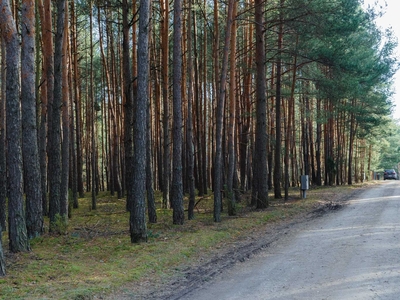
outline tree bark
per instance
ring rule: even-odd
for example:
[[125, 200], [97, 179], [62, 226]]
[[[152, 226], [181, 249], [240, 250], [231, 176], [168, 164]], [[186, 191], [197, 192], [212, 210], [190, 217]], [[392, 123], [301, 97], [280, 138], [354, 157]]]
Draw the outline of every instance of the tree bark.
[[49, 142], [48, 153], [49, 183], [49, 210], [50, 226], [48, 230], [58, 232], [60, 229], [57, 223], [57, 215], [61, 216], [60, 204], [61, 198], [61, 174], [62, 170], [61, 161], [61, 122], [60, 122], [62, 98], [62, 56], [63, 42], [64, 26], [65, 0], [57, 0], [57, 26], [55, 38], [54, 63], [54, 94], [53, 101], [50, 105], [51, 108], [49, 120], [48, 144]]
[[82, 177], [78, 178], [78, 141], [77, 137], [79, 137], [77, 122], [78, 118], [78, 107], [79, 81], [78, 63], [77, 42], [77, 22], [75, 12], [75, 5], [73, 0], [70, 5], [71, 21], [71, 38], [70, 45], [71, 49], [70, 60], [71, 67], [70, 74], [70, 79], [71, 87], [70, 91], [71, 103], [71, 108], [70, 112], [71, 116], [70, 121], [70, 143], [71, 165], [71, 172], [72, 208], [78, 208], [79, 206], [78, 198], [79, 186], [78, 181], [82, 181]]
[[89, 81], [90, 79], [89, 89], [90, 107], [89, 109], [91, 117], [91, 122], [90, 126], [91, 130], [91, 166], [91, 175], [92, 173], [91, 182], [91, 209], [97, 209], [97, 186], [96, 182], [97, 170], [97, 150], [96, 127], [97, 114], [96, 107], [96, 102], [94, 94], [94, 87], [93, 60], [94, 53], [93, 44], [93, 12], [92, 14], [93, 1], [91, 0], [90, 3], [90, 13], [89, 15], [90, 23], [90, 70]]
[[[191, 88], [192, 94], [192, 104], [193, 100], [196, 108], [196, 143], [197, 149], [192, 150], [197, 153], [197, 170], [196, 174], [197, 179], [198, 195], [202, 196], [207, 193], [207, 191], [204, 174], [204, 165], [206, 162], [204, 159], [205, 154], [203, 142], [202, 137], [205, 134], [204, 129], [204, 124], [202, 124], [203, 106], [201, 102], [200, 91], [200, 79], [199, 72], [200, 74], [198, 59], [197, 33], [196, 16], [195, 11], [192, 10], [193, 33], [191, 33], [191, 37], [193, 41], [192, 53], [194, 54], [192, 61], [193, 65], [192, 68], [192, 72], [194, 72], [194, 87]], [[194, 131], [192, 127], [192, 135], [194, 135]], [[191, 79], [193, 80], [193, 76]]]
[[1, 232], [6, 230], [6, 204], [7, 188], [6, 165], [6, 139], [5, 135], [6, 133], [5, 129], [6, 123], [5, 113], [6, 91], [6, 62], [5, 58], [6, 54], [5, 47], [2, 36], [0, 34], [0, 52], [1, 60], [0, 64], [1, 68], [0, 73], [0, 79], [1, 83], [0, 90], [0, 226], [3, 228], [0, 231], [1, 236]]
[[71, 141], [76, 144], [76, 148], [74, 152], [73, 158], [74, 162], [74, 177], [77, 177], [73, 183], [73, 207], [78, 209], [79, 205], [78, 196], [75, 194], [78, 193], [79, 197], [84, 197], [84, 192], [82, 174], [82, 135], [81, 106], [80, 85], [81, 81], [80, 79], [79, 62], [77, 17], [75, 11], [75, 1], [71, 1], [71, 20], [72, 24], [71, 41], [71, 47], [73, 67], [73, 95], [75, 107], [74, 108], [75, 116], [74, 114], [75, 133], [71, 132], [73, 139], [71, 137]]
[[171, 186], [171, 202], [173, 210], [173, 223], [181, 226], [184, 222], [183, 194], [182, 161], [182, 142], [183, 144], [182, 129], [183, 124], [182, 117], [182, 49], [181, 45], [182, 33], [182, 0], [174, 0], [174, 33], [173, 39], [174, 43], [173, 50], [173, 170]]
[[129, 8], [127, 0], [123, 0], [122, 5], [123, 29], [123, 43], [122, 47], [123, 65], [124, 91], [124, 112], [125, 116], [124, 121], [124, 141], [125, 163], [125, 183], [127, 194], [127, 211], [132, 203], [132, 198], [129, 187], [133, 184], [132, 170], [133, 164], [133, 108], [132, 85], [130, 54], [129, 39], [129, 23], [128, 18]]
[[135, 110], [134, 137], [134, 150], [133, 173], [133, 184], [130, 191], [133, 196], [132, 209], [130, 213], [130, 229], [131, 243], [147, 242], [147, 231], [145, 211], [146, 185], [146, 161], [147, 157], [146, 150], [146, 137], [147, 133], [146, 126], [148, 97], [149, 51], [149, 40], [150, 22], [149, 18], [150, 12], [150, 0], [140, 0], [139, 17], [138, 52], [138, 86]]
[[169, 0], [161, 0], [162, 18], [161, 28], [162, 32], [161, 44], [162, 54], [162, 86], [163, 108], [163, 144], [164, 148], [163, 155], [163, 181], [162, 185], [163, 193], [163, 197], [162, 204], [163, 208], [169, 208], [170, 204], [170, 195], [171, 173], [171, 161], [170, 128], [170, 112], [169, 89], [169, 25]]
[[69, 139], [70, 135], [69, 130], [70, 126], [69, 122], [70, 114], [69, 109], [70, 103], [69, 82], [68, 78], [69, 66], [69, 30], [68, 21], [69, 17], [68, 10], [68, 0], [65, 0], [64, 29], [65, 33], [63, 36], [62, 61], [62, 133], [61, 156], [62, 165], [60, 196], [60, 214], [66, 223], [68, 219], [69, 181], [69, 165], [70, 161], [69, 148], [70, 141]]
[[[231, 42], [230, 49], [231, 49], [230, 62], [230, 75], [229, 98], [229, 106], [228, 137], [228, 161], [227, 184], [228, 210], [228, 215], [233, 216], [237, 214], [236, 207], [236, 199], [234, 189], [234, 181], [236, 169], [236, 149], [235, 145], [236, 117], [236, 86], [235, 82], [236, 70], [236, 39], [237, 31], [236, 33], [237, 26], [234, 20], [232, 26]], [[233, 8], [233, 18], [236, 18], [237, 10], [237, 1], [234, 1]]]
[[216, 115], [216, 129], [215, 138], [216, 142], [214, 168], [214, 222], [221, 222], [222, 193], [223, 185], [222, 177], [223, 173], [223, 162], [222, 151], [223, 145], [222, 141], [223, 135], [224, 111], [225, 103], [226, 86], [229, 52], [229, 51], [232, 28], [233, 18], [234, 0], [229, 0], [228, 5], [228, 12], [223, 53], [222, 68], [220, 76], [220, 82], [217, 102]]
[[192, 33], [193, 19], [192, 0], [189, 1], [189, 6], [187, 24], [187, 41], [188, 61], [187, 65], [188, 81], [188, 87], [187, 100], [188, 104], [187, 121], [186, 145], [187, 157], [187, 168], [188, 186], [189, 194], [188, 215], [188, 219], [190, 220], [194, 219], [195, 191], [194, 168], [194, 156], [193, 133], [193, 59], [192, 55], [193, 51], [192, 46]]
[[255, 0], [256, 48], [255, 60], [256, 64], [256, 121], [255, 144], [255, 150], [253, 162], [253, 187], [256, 190], [251, 193], [256, 197], [255, 202], [257, 208], [266, 208], [268, 205], [268, 178], [267, 155], [267, 137], [266, 114], [267, 110], [266, 87], [265, 62], [265, 48], [263, 20], [264, 10], [263, 4], [264, 2], [260, 0]]
[[54, 61], [53, 46], [52, 25], [51, 4], [51, 0], [38, 0], [38, 8], [42, 25], [41, 28], [42, 32], [43, 54], [43, 83], [41, 89], [41, 114], [39, 140], [40, 162], [42, 189], [42, 200], [43, 212], [47, 217], [49, 208], [47, 198], [48, 184], [48, 176], [47, 153], [48, 141], [47, 136], [49, 128], [51, 109], [50, 105], [53, 101], [54, 81]]
[[[288, 200], [289, 196], [290, 179], [289, 170], [289, 162], [291, 150], [290, 150], [292, 142], [294, 138], [292, 127], [292, 122], [294, 114], [294, 109], [295, 101], [294, 97], [296, 81], [297, 65], [297, 55], [295, 55], [293, 65], [292, 79], [291, 86], [291, 90], [290, 97], [288, 101], [287, 124], [286, 136], [285, 141], [284, 172], [284, 179], [285, 197], [284, 195], [285, 200]], [[296, 36], [296, 46], [298, 42], [298, 38]]]
[[37, 122], [36, 114], [35, 57], [35, 2], [32, 0], [23, 0], [21, 9], [22, 13], [21, 15], [23, 26], [21, 26], [22, 39], [21, 50], [21, 97], [22, 117], [24, 121], [22, 124], [22, 142], [24, 173], [25, 173], [24, 180], [26, 199], [26, 221], [28, 238], [33, 238], [41, 235], [44, 231], [43, 222], [42, 200], [38, 145]]
[[[275, 143], [274, 171], [274, 194], [276, 199], [282, 199], [281, 188], [282, 174], [281, 157], [282, 139], [281, 122], [281, 103], [282, 63], [282, 53], [283, 31], [283, 27], [282, 12], [279, 12], [278, 38], [278, 48], [276, 68], [276, 89], [275, 104], [276, 120], [275, 128], [276, 126]], [[280, 0], [280, 7], [283, 7], [284, 0]]]
[[148, 217], [149, 223], [157, 223], [157, 216], [155, 199], [154, 190], [154, 184], [152, 168], [152, 163], [153, 151], [151, 133], [151, 129], [150, 106], [150, 100], [147, 104], [146, 117], [146, 153], [148, 154], [146, 158], [146, 183], [147, 201], [147, 205]]
[[317, 99], [317, 115], [316, 136], [316, 169], [317, 167], [316, 176], [316, 183], [319, 187], [320, 186], [322, 185], [322, 176], [321, 155], [321, 150], [322, 130], [322, 126], [320, 121], [321, 117], [321, 99]]
[[[348, 154], [348, 167], [347, 184], [352, 186], [353, 182], [353, 155], [354, 150], [355, 130], [355, 126], [356, 128], [355, 121], [355, 117], [354, 113], [350, 113], [349, 119], [350, 119], [349, 137]], [[355, 107], [355, 100], [352, 100], [352, 103]]]
[[27, 234], [26, 223], [23, 200], [23, 174], [22, 161], [21, 130], [20, 91], [19, 63], [20, 61], [20, 48], [18, 34], [15, 22], [13, 18], [9, 4], [7, 0], [0, 0], [0, 28], [6, 47], [6, 120], [7, 157], [8, 179], [8, 204], [9, 236], [10, 251], [15, 253], [30, 250], [29, 242]]

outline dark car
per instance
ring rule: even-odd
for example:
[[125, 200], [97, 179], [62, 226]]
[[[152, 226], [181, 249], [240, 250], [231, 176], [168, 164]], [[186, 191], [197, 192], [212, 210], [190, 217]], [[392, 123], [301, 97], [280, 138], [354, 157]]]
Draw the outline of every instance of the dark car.
[[395, 170], [393, 169], [387, 169], [385, 170], [384, 171], [384, 180], [388, 179], [392, 179], [397, 180], [397, 174]]

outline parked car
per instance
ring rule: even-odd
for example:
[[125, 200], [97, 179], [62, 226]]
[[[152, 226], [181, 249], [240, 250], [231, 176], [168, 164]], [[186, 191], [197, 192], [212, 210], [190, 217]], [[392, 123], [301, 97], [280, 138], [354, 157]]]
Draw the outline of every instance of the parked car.
[[397, 180], [398, 178], [397, 179], [397, 174], [395, 170], [393, 169], [385, 169], [384, 172], [384, 180], [388, 179], [392, 179]]

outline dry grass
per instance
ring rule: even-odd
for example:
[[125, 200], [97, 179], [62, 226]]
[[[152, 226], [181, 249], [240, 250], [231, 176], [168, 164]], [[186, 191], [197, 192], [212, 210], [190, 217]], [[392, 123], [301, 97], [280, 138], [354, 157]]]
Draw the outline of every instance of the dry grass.
[[172, 225], [172, 211], [157, 209], [158, 224], [148, 224], [149, 242], [141, 244], [131, 244], [129, 236], [128, 225], [129, 215], [125, 211], [125, 200], [119, 200], [104, 193], [98, 196], [98, 209], [94, 211], [89, 209], [90, 198], [80, 199], [80, 208], [73, 211], [73, 216], [68, 225], [68, 234], [61, 236], [47, 234], [31, 241], [32, 252], [28, 253], [12, 254], [8, 253], [6, 245], [7, 232], [3, 236], [3, 243], [6, 249], [7, 276], [0, 279], [0, 299], [90, 299], [99, 294], [107, 294], [129, 282], [143, 283], [150, 275], [153, 280], [164, 278], [223, 244], [241, 237], [247, 233], [268, 223], [286, 219], [315, 209], [321, 202], [341, 195], [350, 193], [353, 187], [321, 188], [310, 190], [307, 194], [307, 199], [301, 199], [298, 189], [291, 190], [290, 201], [271, 200], [269, 208], [262, 211], [254, 211], [247, 207], [245, 199], [240, 203], [237, 216], [231, 217], [223, 214], [221, 223], [214, 223], [212, 215], [212, 196], [206, 197], [199, 202], [195, 212], [195, 220], [187, 221], [181, 226]]

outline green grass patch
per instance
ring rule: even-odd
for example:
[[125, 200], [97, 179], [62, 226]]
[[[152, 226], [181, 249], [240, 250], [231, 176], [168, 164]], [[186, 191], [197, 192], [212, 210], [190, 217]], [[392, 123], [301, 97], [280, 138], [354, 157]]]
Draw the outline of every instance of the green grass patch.
[[[237, 216], [228, 216], [225, 211], [222, 215], [222, 223], [213, 223], [213, 199], [211, 194], [195, 201], [200, 200], [195, 210], [195, 219], [178, 226], [172, 224], [172, 210], [157, 209], [158, 224], [148, 224], [148, 243], [131, 244], [129, 233], [129, 215], [125, 210], [125, 200], [112, 197], [106, 193], [101, 193], [98, 198], [97, 210], [90, 210], [91, 197], [79, 199], [80, 208], [72, 211], [72, 219], [68, 220], [64, 234], [60, 235], [48, 234], [31, 240], [32, 251], [28, 253], [10, 254], [7, 250], [7, 233], [3, 233], [3, 244], [6, 254], [7, 276], [0, 279], [0, 299], [92, 299], [94, 295], [110, 293], [127, 283], [144, 281], [151, 277], [154, 280], [163, 280], [197, 261], [200, 256], [210, 253], [241, 237], [270, 223], [274, 223], [312, 210], [322, 201], [329, 200], [338, 195], [350, 193], [354, 187], [323, 187], [310, 190], [307, 194], [307, 199], [301, 199], [299, 189], [291, 189], [289, 201], [271, 199], [269, 208], [262, 210], [255, 210], [248, 207], [245, 198], [237, 206]], [[156, 201], [161, 202], [161, 195], [157, 194], [160, 198]]]

